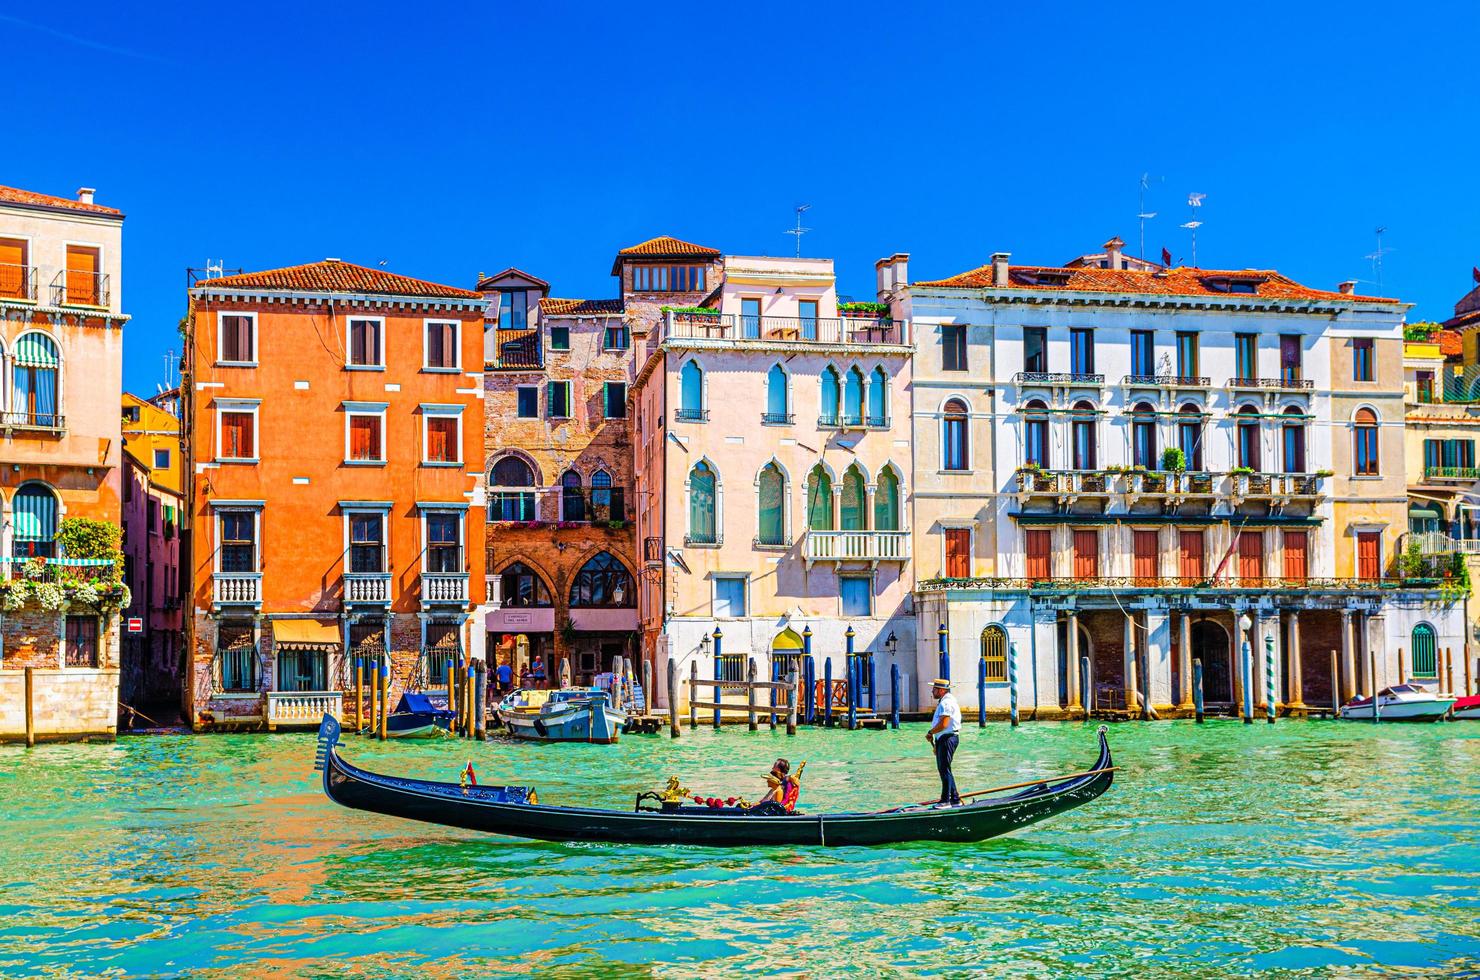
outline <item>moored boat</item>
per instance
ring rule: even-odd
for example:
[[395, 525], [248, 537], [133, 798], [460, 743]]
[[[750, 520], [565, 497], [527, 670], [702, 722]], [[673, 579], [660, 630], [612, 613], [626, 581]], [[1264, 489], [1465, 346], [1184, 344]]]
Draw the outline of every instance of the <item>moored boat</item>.
[[1455, 720], [1480, 720], [1480, 695], [1459, 698], [1454, 702], [1451, 712], [1451, 718]]
[[1011, 795], [986, 795], [958, 806], [907, 805], [876, 812], [813, 813], [801, 811], [771, 815], [733, 807], [719, 808], [662, 802], [658, 808], [644, 807], [640, 796], [632, 811], [543, 805], [532, 787], [463, 785], [378, 774], [356, 767], [339, 756], [339, 722], [327, 714], [320, 726], [318, 767], [327, 797], [344, 806], [402, 818], [508, 836], [554, 841], [586, 841], [631, 844], [683, 844], [723, 847], [770, 845], [811, 846], [876, 845], [928, 840], [966, 843], [999, 836], [1090, 802], [1111, 787], [1114, 769], [1104, 727], [1099, 728], [1099, 755], [1091, 770], [1012, 785]]
[[426, 738], [449, 732], [454, 712], [444, 707], [439, 707], [424, 693], [407, 691], [403, 694], [394, 712], [387, 717], [386, 736], [392, 738]]
[[498, 714], [510, 733], [519, 738], [535, 741], [556, 742], [583, 742], [603, 744], [616, 743], [627, 715], [610, 705], [608, 692], [594, 688], [570, 688], [552, 691], [516, 690], [500, 703]]
[[[1456, 700], [1453, 696], [1436, 694], [1421, 686], [1412, 684], [1399, 684], [1381, 690], [1377, 695], [1376, 712], [1379, 721], [1411, 721], [1415, 722], [1438, 721], [1448, 713]], [[1373, 697], [1357, 697], [1342, 706], [1340, 718], [1347, 720], [1374, 720]]]

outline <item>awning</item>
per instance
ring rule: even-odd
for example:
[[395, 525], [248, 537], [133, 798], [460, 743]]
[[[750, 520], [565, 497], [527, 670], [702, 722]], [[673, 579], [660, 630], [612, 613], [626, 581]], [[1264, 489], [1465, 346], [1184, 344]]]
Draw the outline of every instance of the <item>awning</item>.
[[47, 490], [30, 485], [21, 488], [12, 498], [12, 534], [15, 541], [53, 541], [57, 530], [59, 513], [57, 498]]
[[1408, 511], [1408, 515], [1410, 519], [1426, 520], [1441, 520], [1443, 515], [1435, 508], [1416, 506], [1411, 506]]
[[335, 620], [280, 619], [272, 621], [272, 629], [275, 646], [281, 649], [297, 649], [329, 647], [337, 649], [343, 648], [339, 622]]
[[16, 363], [23, 366], [45, 367], [56, 368], [59, 364], [59, 357], [56, 344], [51, 338], [43, 334], [33, 332], [23, 336], [17, 341], [14, 352]]

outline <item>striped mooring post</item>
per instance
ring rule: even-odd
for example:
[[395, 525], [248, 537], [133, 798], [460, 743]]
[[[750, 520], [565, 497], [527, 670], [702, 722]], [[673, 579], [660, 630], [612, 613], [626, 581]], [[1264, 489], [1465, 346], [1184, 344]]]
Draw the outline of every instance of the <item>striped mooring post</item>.
[[1008, 671], [1010, 706], [1010, 718], [1012, 727], [1019, 727], [1019, 704], [1016, 648], [1015, 643], [1008, 643]]
[[857, 723], [858, 690], [861, 671], [854, 649], [855, 632], [851, 623], [845, 631], [847, 694], [847, 727], [850, 731], [856, 729]]
[[1265, 639], [1266, 655], [1266, 679], [1265, 690], [1267, 705], [1267, 722], [1275, 725], [1277, 710], [1276, 703], [1277, 699], [1278, 685], [1275, 674], [1274, 639], [1272, 635], [1267, 635]]
[[900, 681], [900, 671], [897, 663], [891, 663], [890, 669], [891, 691], [891, 706], [890, 723], [892, 729], [898, 730], [900, 721], [899, 701]]
[[806, 724], [814, 724], [816, 715], [815, 688], [815, 667], [811, 654], [811, 643], [812, 631], [808, 624], [802, 631], [803, 647], [803, 667], [802, 672], [804, 687], [803, 701], [805, 708], [803, 719]]

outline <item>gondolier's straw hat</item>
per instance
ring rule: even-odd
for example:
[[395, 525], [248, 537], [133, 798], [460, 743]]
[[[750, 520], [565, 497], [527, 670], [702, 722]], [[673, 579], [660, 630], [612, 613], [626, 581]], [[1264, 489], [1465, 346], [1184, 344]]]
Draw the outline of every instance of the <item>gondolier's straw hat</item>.
[[949, 690], [951, 686], [950, 680], [938, 678], [932, 681], [932, 687], [940, 687]]

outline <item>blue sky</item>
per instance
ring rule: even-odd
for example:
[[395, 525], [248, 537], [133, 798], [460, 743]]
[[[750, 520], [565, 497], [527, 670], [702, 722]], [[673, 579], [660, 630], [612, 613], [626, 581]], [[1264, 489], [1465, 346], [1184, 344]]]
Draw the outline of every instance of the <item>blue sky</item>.
[[335, 257], [465, 286], [480, 272], [516, 265], [551, 281], [555, 296], [611, 296], [614, 249], [664, 232], [740, 254], [790, 254], [794, 204], [809, 203], [804, 253], [837, 258], [841, 292], [870, 299], [876, 257], [908, 250], [917, 280], [981, 265], [997, 249], [1023, 262], [1058, 263], [1119, 234], [1136, 249], [1139, 175], [1152, 174], [1145, 250], [1189, 260], [1187, 193], [1206, 193], [1197, 253], [1202, 267], [1274, 267], [1317, 287], [1356, 277], [1374, 292], [1374, 227], [1386, 226], [1383, 292], [1416, 303], [1412, 318], [1446, 317], [1480, 261], [1475, 165], [1480, 149], [1473, 56], [1480, 4], [1297, 3], [1220, 5], [1026, 4], [376, 4], [122, 5], [0, 5], [0, 34], [27, 132], [13, 132], [0, 183], [69, 196], [81, 185], [98, 187], [98, 201], [126, 210], [124, 300], [129, 313], [125, 387], [152, 392], [184, 307], [185, 269], [214, 259], [249, 270]]

